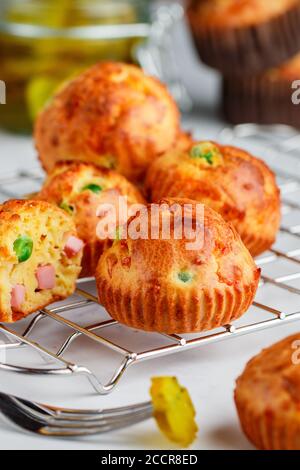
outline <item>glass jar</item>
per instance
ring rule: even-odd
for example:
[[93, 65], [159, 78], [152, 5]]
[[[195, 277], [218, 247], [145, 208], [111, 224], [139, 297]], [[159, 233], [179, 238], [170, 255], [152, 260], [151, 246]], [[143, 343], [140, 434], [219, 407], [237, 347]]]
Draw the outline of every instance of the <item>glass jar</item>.
[[113, 60], [129, 62], [135, 61], [134, 51], [138, 44], [148, 37], [150, 28], [149, 0], [2, 0], [0, 6], [0, 80], [4, 81], [6, 86], [6, 105], [0, 105], [0, 127], [16, 132], [29, 132], [37, 113], [61, 82], [75, 75], [90, 65], [103, 60]]

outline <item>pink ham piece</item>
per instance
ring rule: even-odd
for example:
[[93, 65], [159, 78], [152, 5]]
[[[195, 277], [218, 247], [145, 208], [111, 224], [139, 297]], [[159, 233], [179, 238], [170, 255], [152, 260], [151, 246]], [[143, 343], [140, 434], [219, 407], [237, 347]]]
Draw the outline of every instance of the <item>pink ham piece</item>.
[[74, 236], [70, 236], [68, 239], [66, 244], [64, 248], [64, 251], [69, 258], [70, 256], [70, 258], [76, 255], [82, 250], [84, 246], [84, 242], [80, 239]]
[[24, 301], [25, 297], [26, 290], [24, 286], [20, 284], [18, 284], [14, 286], [11, 292], [11, 307], [14, 309], [18, 310], [21, 306]]
[[47, 265], [38, 267], [36, 274], [36, 276], [38, 283], [38, 288], [42, 290], [45, 289], [51, 289], [55, 287], [55, 271], [54, 267], [50, 264]]

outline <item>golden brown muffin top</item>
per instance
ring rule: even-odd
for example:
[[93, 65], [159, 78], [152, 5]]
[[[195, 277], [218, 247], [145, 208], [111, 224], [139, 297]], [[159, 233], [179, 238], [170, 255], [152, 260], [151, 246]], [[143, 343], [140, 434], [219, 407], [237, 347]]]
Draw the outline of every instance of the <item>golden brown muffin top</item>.
[[128, 205], [135, 204], [143, 204], [145, 201], [138, 189], [121, 175], [113, 170], [99, 167], [90, 163], [78, 162], [60, 162], [56, 164], [53, 172], [48, 176], [37, 198], [51, 202], [57, 205], [73, 216], [77, 229], [79, 237], [86, 242], [97, 240], [96, 227], [99, 220], [97, 213], [100, 204], [117, 203], [119, 197], [127, 197]]
[[[187, 249], [187, 245], [191, 240], [184, 236], [180, 239], [175, 239], [174, 225], [171, 224], [170, 238], [166, 239], [163, 235], [163, 221], [159, 225], [159, 230], [156, 240], [150, 235], [153, 222], [151, 215], [154, 206], [150, 204], [143, 209], [128, 221], [127, 229], [132, 223], [144, 228], [147, 221], [152, 220], [152, 224], [148, 222], [148, 239], [132, 239], [129, 235], [127, 239], [116, 241], [110, 249], [105, 252], [100, 261], [98, 268], [98, 276], [105, 277], [111, 280], [118, 285], [137, 285], [138, 289], [142, 282], [154, 289], [164, 289], [170, 287], [181, 289], [204, 288], [213, 289], [221, 284], [238, 288], [251, 284], [254, 278], [258, 279], [260, 271], [256, 267], [251, 256], [233, 227], [225, 222], [222, 217], [211, 209], [188, 199], [177, 199], [167, 198], [161, 200], [159, 210], [161, 221], [168, 219], [174, 220], [174, 214], [171, 208], [177, 205], [181, 210], [188, 205], [187, 218], [191, 220], [191, 226], [198, 229], [203, 236], [201, 246], [194, 249]], [[196, 215], [197, 207], [201, 207], [203, 218], [197, 219]]]
[[62, 210], [54, 206], [50, 203], [46, 201], [28, 200], [12, 199], [0, 204], [0, 236], [5, 236], [6, 231], [11, 227], [13, 227], [20, 219], [27, 220], [30, 224], [30, 219], [34, 210], [38, 209], [42, 213], [48, 212], [53, 214], [57, 213], [69, 219], [71, 224], [73, 223], [71, 217]]
[[[151, 177], [151, 173], [158, 169], [173, 175], [173, 185], [168, 196], [181, 196], [180, 191], [184, 192], [186, 197], [197, 200], [201, 197], [201, 201], [208, 204], [215, 203], [215, 208], [219, 211], [226, 210], [226, 220], [242, 219], [249, 208], [256, 211], [266, 208], [270, 209], [270, 205], [274, 205], [274, 210], [279, 208], [279, 190], [276, 184], [275, 177], [273, 173], [264, 162], [254, 157], [244, 150], [230, 146], [222, 146], [215, 142], [208, 141], [206, 142], [194, 142], [186, 152], [174, 151], [161, 157], [153, 163], [149, 170], [146, 185], [151, 191], [154, 198], [156, 193], [155, 182]], [[158, 195], [160, 191], [158, 187]]]
[[299, 351], [300, 343], [300, 334], [298, 333], [279, 342], [264, 350], [250, 361], [237, 381], [235, 396], [239, 403], [243, 403], [257, 413], [270, 413], [270, 417], [273, 413], [280, 413], [287, 418], [291, 414], [300, 420], [300, 355]]
[[121, 63], [106, 62], [95, 65], [65, 85], [38, 117], [35, 128], [36, 145], [43, 165], [47, 171], [51, 171], [56, 161], [63, 160], [80, 160], [91, 161], [100, 165], [116, 169], [131, 179], [138, 179], [149, 163], [149, 159], [164, 152], [175, 144], [179, 129], [179, 112], [175, 102], [164, 85], [155, 78], [145, 75], [141, 69], [135, 66]]
[[30, 200], [24, 199], [11, 199], [0, 204], [0, 226], [7, 222], [12, 222], [13, 224], [14, 220], [19, 220], [21, 215], [24, 217], [29, 216], [33, 209], [38, 208], [42, 212], [46, 212], [50, 210], [54, 211], [58, 210], [52, 206], [53, 205], [45, 201]]
[[191, 0], [188, 10], [189, 17], [196, 30], [198, 27], [203, 29], [218, 28], [241, 28], [266, 22], [286, 12], [291, 8], [299, 4], [299, 0]]

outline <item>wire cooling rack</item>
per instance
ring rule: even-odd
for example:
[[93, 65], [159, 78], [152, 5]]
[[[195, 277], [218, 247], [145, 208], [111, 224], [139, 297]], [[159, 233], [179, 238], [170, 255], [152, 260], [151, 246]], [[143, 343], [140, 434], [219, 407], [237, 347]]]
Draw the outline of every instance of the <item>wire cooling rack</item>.
[[[218, 137], [222, 141], [245, 147], [264, 158], [276, 171], [282, 194], [283, 210], [282, 224], [277, 243], [272, 249], [256, 260], [262, 269], [262, 278], [254, 304], [242, 319], [213, 331], [191, 335], [171, 335], [141, 332], [128, 328], [109, 318], [104, 310], [97, 302], [95, 284], [91, 279], [79, 280], [76, 292], [70, 299], [44, 309], [27, 319], [12, 325], [0, 324], [0, 335], [4, 338], [0, 346], [0, 359], [2, 351], [7, 358], [0, 363], [0, 369], [24, 374], [68, 376], [78, 375], [86, 377], [96, 392], [101, 395], [111, 392], [129, 366], [147, 360], [204, 346], [210, 343], [250, 333], [300, 319], [300, 181], [300, 135], [293, 129], [283, 126], [266, 126], [243, 125], [232, 128], [224, 129]], [[19, 197], [23, 194], [37, 190], [41, 184], [42, 174], [37, 170], [12, 174], [0, 180], [0, 197], [6, 199], [10, 197]], [[98, 373], [106, 367], [108, 376], [105, 380], [99, 378]]]

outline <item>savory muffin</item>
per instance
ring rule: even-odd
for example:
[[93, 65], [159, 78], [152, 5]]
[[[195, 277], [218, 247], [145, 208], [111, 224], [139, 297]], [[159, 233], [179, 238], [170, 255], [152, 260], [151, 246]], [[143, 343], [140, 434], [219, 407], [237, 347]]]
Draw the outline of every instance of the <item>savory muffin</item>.
[[76, 281], [81, 269], [81, 263], [83, 243], [78, 237], [72, 218], [62, 210], [44, 201], [20, 200], [12, 200], [0, 205], [0, 322], [13, 322], [26, 316], [42, 308], [55, 301], [66, 298], [74, 292]]
[[180, 118], [177, 106], [165, 87], [156, 79], [145, 75], [141, 69], [135, 66], [119, 63], [101, 63], [92, 67], [70, 82], [58, 93], [38, 117], [35, 128], [35, 136], [36, 146], [44, 169], [49, 173], [57, 161], [66, 160], [81, 160], [95, 163], [97, 165], [115, 169], [133, 181], [140, 181], [151, 161], [175, 145], [180, 132], [179, 128]]
[[224, 78], [223, 83], [223, 112], [226, 119], [235, 124], [240, 123], [281, 124], [289, 125], [300, 128], [300, 93], [299, 89], [300, 69], [300, 54], [298, 54], [292, 59], [277, 67], [260, 74], [249, 77], [236, 77]]
[[300, 50], [300, 0], [189, 0], [187, 13], [197, 48], [203, 61], [209, 65], [219, 70], [226, 75], [250, 75], [278, 65], [287, 60]]
[[[91, 163], [75, 162], [62, 162], [56, 164], [53, 171], [46, 180], [37, 198], [53, 203], [57, 205], [72, 215], [80, 238], [85, 243], [83, 255], [81, 277], [93, 276], [100, 256], [106, 248], [110, 246], [112, 242], [111, 238], [100, 239], [97, 229], [101, 214], [101, 205], [112, 204], [117, 210], [120, 202], [119, 198], [127, 198], [128, 210], [135, 204], [143, 204], [144, 200], [137, 188], [124, 177], [113, 170], [97, 167]], [[123, 220], [117, 223], [125, 223], [131, 212], [128, 214], [120, 214]]]
[[300, 401], [300, 363], [299, 359], [300, 333], [279, 342], [264, 350], [250, 361], [237, 381], [235, 392], [235, 401], [242, 428], [248, 438], [259, 450], [300, 450], [300, 421], [299, 417]]
[[164, 333], [189, 333], [213, 329], [240, 317], [252, 303], [258, 284], [260, 272], [234, 228], [225, 222], [220, 215], [208, 207], [187, 199], [162, 199], [158, 205], [150, 204], [143, 209], [128, 221], [125, 233], [101, 256], [96, 272], [96, 280], [100, 302], [114, 319], [133, 328]]
[[242, 150], [231, 146], [222, 146], [213, 142], [194, 142], [188, 151], [173, 151], [157, 159], [150, 167], [147, 176], [145, 186], [151, 200], [156, 201], [163, 197], [185, 197], [204, 203], [222, 215], [225, 220], [233, 224], [247, 247], [253, 256], [258, 255], [273, 245], [280, 223], [280, 194], [275, 180], [275, 176], [265, 163]]

